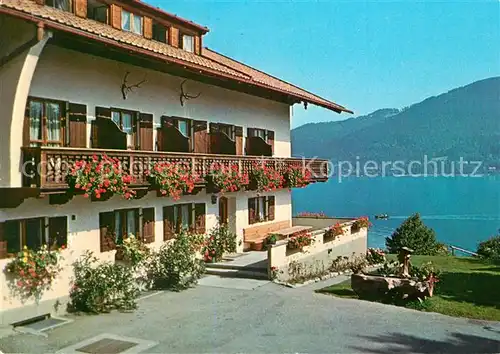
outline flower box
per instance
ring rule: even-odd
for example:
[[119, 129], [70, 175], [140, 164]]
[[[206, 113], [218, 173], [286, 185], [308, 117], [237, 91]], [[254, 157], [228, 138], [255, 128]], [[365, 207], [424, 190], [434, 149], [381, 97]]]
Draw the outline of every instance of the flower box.
[[343, 227], [340, 223], [336, 223], [335, 225], [330, 226], [328, 230], [324, 232], [323, 241], [326, 242], [330, 242], [341, 236], [345, 234], [345, 231]]
[[181, 195], [188, 194], [194, 190], [195, 178], [192, 173], [189, 165], [180, 163], [161, 162], [159, 163], [152, 164], [150, 170], [146, 171], [146, 175], [154, 189], [157, 189], [157, 196], [162, 196], [171, 197], [175, 200], [179, 200]]
[[307, 186], [311, 181], [312, 174], [307, 168], [303, 167], [291, 166], [285, 171], [284, 176], [284, 186], [288, 188], [301, 188]]
[[283, 175], [278, 171], [271, 167], [263, 166], [260, 164], [254, 164], [254, 165], [249, 175], [249, 190], [257, 190], [258, 192], [271, 191], [282, 188], [284, 184], [285, 180]]
[[239, 166], [235, 164], [228, 166], [216, 163], [211, 166], [209, 173], [205, 176], [205, 180], [207, 183], [207, 191], [210, 193], [218, 193], [235, 192], [240, 190], [249, 183], [249, 178], [248, 174], [239, 172]]
[[304, 247], [312, 245], [314, 243], [314, 239], [311, 233], [305, 231], [292, 236], [288, 239], [287, 248], [292, 249], [298, 249], [302, 251]]

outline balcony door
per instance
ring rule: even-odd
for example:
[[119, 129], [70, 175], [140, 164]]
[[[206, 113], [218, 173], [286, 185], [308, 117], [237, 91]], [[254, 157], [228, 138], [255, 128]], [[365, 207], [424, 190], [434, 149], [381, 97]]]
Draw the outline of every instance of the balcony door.
[[65, 145], [65, 133], [64, 124], [66, 116], [65, 109], [65, 103], [61, 102], [42, 99], [30, 98], [27, 106], [26, 123], [28, 132], [26, 132], [29, 138], [27, 142], [29, 146], [46, 146], [57, 147]]

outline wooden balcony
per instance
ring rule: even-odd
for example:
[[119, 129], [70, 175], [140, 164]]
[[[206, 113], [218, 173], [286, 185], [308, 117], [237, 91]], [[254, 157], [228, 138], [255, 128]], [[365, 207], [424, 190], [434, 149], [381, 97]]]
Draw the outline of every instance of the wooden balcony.
[[187, 153], [161, 152], [126, 150], [91, 149], [56, 147], [23, 147], [23, 187], [36, 188], [42, 193], [52, 194], [65, 191], [68, 187], [66, 176], [69, 168], [78, 160], [87, 160], [94, 155], [101, 156], [105, 154], [112, 158], [117, 158], [121, 163], [123, 170], [134, 177], [134, 184], [130, 187], [145, 190], [149, 189], [150, 185], [144, 172], [150, 168], [151, 164], [159, 162], [166, 162], [183, 163], [191, 168], [194, 175], [198, 176], [198, 186], [204, 186], [204, 177], [216, 163], [226, 166], [237, 165], [241, 172], [250, 172], [255, 163], [264, 163], [268, 166], [283, 171], [292, 166], [308, 168], [312, 175], [312, 182], [322, 182], [328, 180], [328, 160], [318, 159], [284, 158], [248, 156]]

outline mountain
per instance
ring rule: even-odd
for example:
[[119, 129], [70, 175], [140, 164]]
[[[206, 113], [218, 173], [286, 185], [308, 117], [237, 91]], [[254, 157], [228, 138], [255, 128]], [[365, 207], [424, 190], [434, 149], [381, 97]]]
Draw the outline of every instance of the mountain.
[[346, 160], [354, 162], [358, 156], [360, 161], [373, 160], [377, 161], [414, 160], [422, 161], [424, 155], [430, 157], [446, 157], [450, 160], [458, 161], [461, 156], [467, 161], [480, 160], [497, 165], [500, 160], [500, 76], [476, 82], [424, 100], [404, 109], [380, 109], [368, 115], [341, 121], [306, 124], [292, 130], [291, 135], [293, 156], [316, 156], [337, 161]]

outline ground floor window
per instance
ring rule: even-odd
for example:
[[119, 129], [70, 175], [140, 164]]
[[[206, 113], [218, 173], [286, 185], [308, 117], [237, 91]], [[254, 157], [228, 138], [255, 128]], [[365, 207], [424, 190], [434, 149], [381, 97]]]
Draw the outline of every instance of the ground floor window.
[[148, 243], [154, 242], [154, 208], [137, 208], [133, 209], [128, 209], [116, 210], [99, 214], [101, 252], [103, 252], [115, 249], [117, 244], [121, 244], [123, 240], [131, 235], [141, 239], [143, 242]]
[[67, 217], [54, 217], [50, 218], [44, 217], [26, 219], [10, 220], [0, 223], [0, 258], [4, 258], [14, 256], [24, 248], [24, 246], [30, 249], [35, 250], [39, 249], [42, 245], [47, 245], [52, 249], [57, 249], [67, 245]]
[[205, 203], [189, 203], [185, 204], [179, 204], [163, 207], [164, 233], [164, 240], [169, 240], [175, 238], [175, 235], [179, 233], [183, 229], [185, 229], [199, 233], [205, 233], [205, 213], [206, 215]]
[[275, 196], [263, 196], [261, 197], [248, 198], [248, 202], [249, 224], [253, 224], [255, 223], [274, 220]]

